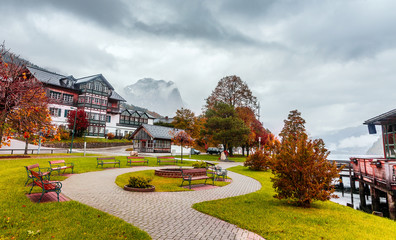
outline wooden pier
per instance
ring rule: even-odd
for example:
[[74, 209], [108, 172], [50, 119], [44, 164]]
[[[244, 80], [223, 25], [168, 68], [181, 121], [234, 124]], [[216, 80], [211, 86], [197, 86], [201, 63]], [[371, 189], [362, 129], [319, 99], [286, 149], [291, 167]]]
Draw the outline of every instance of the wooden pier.
[[351, 161], [347, 160], [329, 160], [327, 161], [335, 162], [337, 167], [340, 170], [339, 174], [340, 180], [340, 184], [342, 195], [343, 197], [344, 195], [344, 189], [343, 178], [348, 178], [350, 179], [351, 195], [351, 205], [349, 206], [353, 206], [354, 204], [353, 193], [355, 190], [354, 178], [354, 174], [352, 165]]
[[385, 196], [387, 201], [389, 212], [389, 218], [396, 220], [396, 159], [374, 158], [350, 158], [350, 164], [353, 169], [353, 173], [351, 176], [351, 187], [353, 185], [352, 181], [359, 181], [359, 187], [360, 203], [361, 207], [366, 207], [366, 200], [365, 196], [369, 191], [372, 201], [372, 212], [380, 212], [380, 196]]

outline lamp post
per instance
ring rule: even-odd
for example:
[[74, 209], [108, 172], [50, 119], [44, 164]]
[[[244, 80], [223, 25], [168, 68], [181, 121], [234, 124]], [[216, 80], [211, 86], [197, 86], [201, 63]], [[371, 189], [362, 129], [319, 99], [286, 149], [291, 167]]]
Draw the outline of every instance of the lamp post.
[[[76, 111], [75, 114], [73, 129], [71, 143], [70, 149], [70, 153], [72, 153], [73, 143], [74, 138], [75, 130], [77, 115], [77, 108], [75, 108], [75, 111]], [[74, 108], [70, 108], [73, 110]]]
[[259, 142], [259, 151], [260, 149], [261, 137], [258, 138]]
[[86, 155], [86, 130], [84, 130], [84, 158]]

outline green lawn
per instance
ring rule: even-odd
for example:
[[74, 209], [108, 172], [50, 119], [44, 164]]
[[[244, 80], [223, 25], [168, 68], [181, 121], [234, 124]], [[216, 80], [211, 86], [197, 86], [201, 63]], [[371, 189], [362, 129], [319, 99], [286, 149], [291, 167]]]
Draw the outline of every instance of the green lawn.
[[[193, 191], [186, 188], [179, 187], [182, 181], [180, 178], [167, 178], [156, 176], [154, 174], [154, 170], [147, 170], [145, 171], [133, 172], [120, 175], [116, 178], [116, 184], [122, 188], [128, 184], [129, 177], [135, 176], [139, 176], [151, 178], [152, 180], [150, 184], [155, 186], [155, 192], [163, 192], [186, 191]], [[230, 183], [230, 182], [215, 181], [215, 186], [224, 186]], [[205, 183], [205, 180], [197, 180], [192, 182], [192, 184], [201, 184]], [[206, 183], [208, 184], [212, 184], [212, 180], [208, 179]], [[185, 181], [183, 185], [188, 187], [188, 182]]]
[[[26, 173], [24, 166], [39, 163], [41, 167], [49, 167], [48, 161], [62, 158], [26, 158], [24, 159], [0, 160], [0, 239], [150, 239], [149, 235], [143, 231], [118, 218], [85, 205], [79, 203], [75, 201], [64, 202], [44, 203], [41, 204], [33, 203], [25, 196], [30, 190], [29, 186], [25, 187]], [[96, 168], [96, 157], [82, 157], [77, 156], [65, 158], [66, 162], [73, 162], [75, 165], [75, 173], [102, 170], [101, 168]], [[126, 157], [115, 157], [121, 160], [121, 167], [126, 167]], [[59, 176], [55, 173], [51, 180], [62, 180], [64, 177]], [[154, 158], [150, 160], [150, 165], [157, 165]], [[35, 186], [35, 192], [40, 192], [39, 188]]]
[[[191, 155], [191, 158], [189, 158], [189, 155], [183, 155], [183, 159], [201, 160], [206, 161], [219, 161], [220, 155], [211, 155], [202, 154], [198, 155]], [[246, 159], [246, 157], [239, 155], [234, 155], [234, 157], [229, 157], [229, 160], [237, 162], [244, 162]], [[180, 155], [175, 155], [174, 157], [178, 158], [182, 157]]]
[[259, 172], [251, 171], [243, 167], [234, 167], [229, 170], [246, 175], [258, 180], [262, 185], [262, 189], [254, 193], [242, 196], [200, 203], [195, 204], [193, 207], [198, 210], [237, 225], [242, 228], [252, 231], [262, 236], [267, 239], [376, 239], [396, 239], [396, 222], [388, 219], [375, 216], [344, 206], [329, 201], [325, 202], [314, 202], [311, 208], [307, 209], [296, 207], [287, 203], [273, 198], [274, 192], [270, 181], [271, 173], [267, 172]]

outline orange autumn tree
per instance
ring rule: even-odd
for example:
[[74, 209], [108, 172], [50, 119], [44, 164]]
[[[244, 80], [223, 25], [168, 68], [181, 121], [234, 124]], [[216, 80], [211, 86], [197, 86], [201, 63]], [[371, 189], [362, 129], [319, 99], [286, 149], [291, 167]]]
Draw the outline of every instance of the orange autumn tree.
[[[27, 154], [29, 140], [33, 140], [37, 143], [37, 139], [44, 141], [47, 139], [45, 138], [51, 136], [60, 140], [58, 135], [55, 133], [56, 129], [51, 123], [51, 119], [48, 108], [48, 99], [46, 95], [45, 91], [42, 87], [41, 89], [37, 89], [26, 92], [22, 98], [18, 108], [14, 109], [8, 116], [8, 121], [12, 129], [21, 136], [25, 138], [25, 154]], [[30, 102], [34, 98], [36, 102]]]
[[276, 193], [275, 198], [282, 199], [289, 199], [295, 202], [298, 206], [309, 207], [313, 200], [319, 200], [323, 201], [328, 200], [332, 197], [336, 197], [333, 194], [334, 190], [333, 179], [338, 178], [338, 171], [335, 163], [327, 161], [328, 152], [322, 139], [317, 139], [313, 140], [309, 139], [305, 129], [305, 120], [301, 117], [301, 113], [296, 110], [291, 111], [280, 134], [281, 139], [281, 143], [270, 166], [274, 176], [271, 180]]
[[194, 141], [188, 133], [183, 130], [175, 131], [175, 130], [170, 133], [173, 137], [172, 136], [172, 141], [175, 145], [179, 145], [181, 148], [181, 164], [183, 161], [183, 147], [189, 147], [193, 145], [194, 143]]
[[175, 128], [182, 129], [186, 131], [187, 133], [192, 134], [193, 128], [194, 123], [196, 118], [194, 112], [193, 112], [189, 109], [183, 108], [176, 110], [176, 114], [173, 119], [172, 123]]
[[25, 97], [25, 101], [29, 101], [34, 105], [38, 102], [35, 95], [28, 95], [32, 98], [26, 100], [27, 92], [42, 89], [42, 83], [38, 81], [31, 75], [29, 73], [26, 67], [25, 61], [21, 60], [17, 56], [6, 49], [4, 43], [0, 45], [0, 146], [9, 144], [14, 131], [12, 129], [10, 125], [9, 115], [16, 109], [21, 108], [22, 98]]

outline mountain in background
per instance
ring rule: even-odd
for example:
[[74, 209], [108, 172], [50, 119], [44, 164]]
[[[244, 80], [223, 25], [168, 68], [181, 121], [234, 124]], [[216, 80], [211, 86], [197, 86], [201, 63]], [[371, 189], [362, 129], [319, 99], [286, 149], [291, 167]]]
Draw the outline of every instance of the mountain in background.
[[331, 151], [331, 155], [340, 155], [352, 157], [352, 156], [367, 155], [383, 155], [383, 149], [378, 146], [382, 145], [381, 134], [381, 129], [377, 129], [377, 134], [368, 134], [368, 130], [366, 125], [358, 125], [360, 126], [346, 128], [332, 132], [323, 134], [320, 136], [312, 136], [312, 138], [322, 138], [324, 141], [328, 150]]
[[138, 80], [135, 84], [133, 84], [125, 87], [123, 96], [129, 104], [133, 104], [135, 106], [140, 106], [149, 109], [158, 113], [164, 116], [174, 116], [176, 111], [184, 106], [180, 93], [177, 87], [174, 82], [170, 81], [167, 82], [163, 80], [155, 80], [151, 78], [146, 78]]

